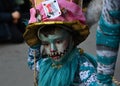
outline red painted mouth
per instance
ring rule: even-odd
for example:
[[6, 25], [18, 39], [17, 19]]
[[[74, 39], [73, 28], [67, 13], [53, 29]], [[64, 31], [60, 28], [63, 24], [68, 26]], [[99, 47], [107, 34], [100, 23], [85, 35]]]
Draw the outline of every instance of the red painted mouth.
[[64, 50], [64, 52], [53, 52], [47, 56], [51, 57], [53, 60], [55, 60], [59, 61], [65, 54], [67, 51], [68, 50]]
[[55, 60], [59, 60], [60, 58], [60, 56], [51, 56], [51, 58]]

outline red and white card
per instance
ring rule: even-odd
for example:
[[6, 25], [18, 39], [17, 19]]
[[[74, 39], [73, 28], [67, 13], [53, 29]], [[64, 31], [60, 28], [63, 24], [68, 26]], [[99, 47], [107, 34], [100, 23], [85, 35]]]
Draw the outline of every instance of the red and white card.
[[61, 15], [60, 7], [59, 6], [57, 0], [47, 0], [43, 2], [42, 1], [42, 5], [44, 9], [45, 13], [47, 17], [47, 18], [52, 19], [53, 19]]

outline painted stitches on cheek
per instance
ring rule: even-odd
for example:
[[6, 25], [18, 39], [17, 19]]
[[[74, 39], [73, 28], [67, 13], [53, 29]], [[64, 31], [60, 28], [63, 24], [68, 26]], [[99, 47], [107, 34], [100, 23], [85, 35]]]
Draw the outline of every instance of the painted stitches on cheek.
[[67, 52], [66, 48], [64, 51], [63, 45], [65, 44], [63, 39], [59, 38], [58, 38], [54, 40], [53, 43], [52, 45], [51, 43], [51, 47], [50, 54], [48, 56], [52, 58], [54, 60], [58, 61], [62, 58], [60, 57], [64, 57], [62, 56]]
[[68, 49], [65, 47], [67, 47], [66, 43], [67, 41], [62, 38], [58, 38], [54, 40], [53, 43], [54, 44], [50, 44], [53, 46], [49, 46], [53, 49], [50, 50], [50, 54], [47, 55], [52, 58], [54, 60], [58, 61], [62, 59], [62, 58], [66, 53]]

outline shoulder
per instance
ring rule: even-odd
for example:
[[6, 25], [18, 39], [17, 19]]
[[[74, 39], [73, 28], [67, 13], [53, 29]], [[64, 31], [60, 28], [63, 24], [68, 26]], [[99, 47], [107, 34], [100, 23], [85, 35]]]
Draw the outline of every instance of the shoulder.
[[90, 54], [84, 53], [85, 52], [81, 53], [80, 52], [79, 65], [79, 76], [81, 80], [81, 82], [82, 82], [87, 86], [94, 86], [90, 84], [94, 84], [92, 83], [96, 84], [96, 79], [97, 81], [96, 76], [96, 68], [97, 64], [95, 58], [95, 57]]
[[[97, 61], [96, 63], [95, 57], [90, 54], [83, 52], [81, 53], [80, 51], [80, 57], [78, 59], [79, 63], [78, 61], [79, 65], [79, 72], [84, 73], [88, 73], [89, 71], [89, 74], [96, 73]], [[85, 75], [87, 74], [82, 74]]]
[[80, 47], [79, 51], [80, 55], [79, 60], [79, 64], [83, 65], [87, 64], [94, 65], [92, 66], [97, 67], [96, 57], [88, 53], [85, 53], [84, 50], [83, 51]]

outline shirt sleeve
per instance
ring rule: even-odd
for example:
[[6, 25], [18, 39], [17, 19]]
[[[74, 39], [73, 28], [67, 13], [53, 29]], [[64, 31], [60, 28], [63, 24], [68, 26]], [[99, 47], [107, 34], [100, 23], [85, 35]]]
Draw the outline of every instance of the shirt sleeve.
[[120, 0], [103, 0], [103, 6], [101, 16], [98, 24], [96, 36], [96, 43], [97, 59], [97, 65], [98, 63], [97, 72], [97, 78], [101, 84], [103, 84], [107, 86], [111, 86], [111, 85], [113, 81], [112, 79], [114, 75], [116, 62], [118, 57], [118, 53], [120, 41], [120, 6], [119, 4]]
[[93, 66], [93, 62], [92, 64], [90, 60], [89, 62], [89, 59], [88, 59], [84, 56], [83, 55], [81, 60], [80, 61], [80, 65], [79, 63], [80, 67], [79, 72], [80, 70], [79, 75], [80, 79], [83, 85], [84, 84], [86, 86], [98, 86], [97, 83], [96, 69], [94, 65]]
[[[32, 70], [34, 70], [36, 68], [37, 71], [39, 71], [39, 60], [41, 59], [40, 50], [40, 45], [36, 45], [38, 46], [30, 47], [29, 46], [28, 53], [28, 60], [27, 58], [28, 67]], [[35, 60], [36, 60], [36, 61], [35, 62]], [[35, 63], [37, 64], [34, 64]]]

